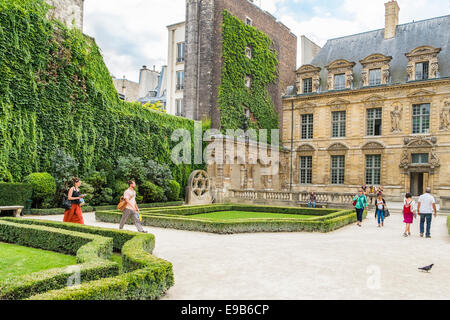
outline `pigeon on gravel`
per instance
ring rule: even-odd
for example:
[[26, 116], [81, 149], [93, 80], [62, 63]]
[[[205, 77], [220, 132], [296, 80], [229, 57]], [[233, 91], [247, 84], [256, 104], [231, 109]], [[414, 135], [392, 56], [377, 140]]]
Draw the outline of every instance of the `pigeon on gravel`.
[[432, 268], [434, 265], [435, 264], [431, 264], [431, 265], [419, 268], [418, 269], [422, 271], [429, 272]]

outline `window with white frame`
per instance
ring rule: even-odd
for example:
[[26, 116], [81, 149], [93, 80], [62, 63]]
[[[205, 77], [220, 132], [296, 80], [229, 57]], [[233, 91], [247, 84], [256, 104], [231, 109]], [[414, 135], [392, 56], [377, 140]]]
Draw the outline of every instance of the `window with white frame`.
[[301, 116], [301, 138], [304, 139], [313, 139], [313, 114], [305, 114]]
[[185, 43], [183, 42], [177, 44], [177, 62], [184, 62], [185, 58]]
[[345, 170], [345, 156], [343, 155], [333, 155], [335, 156], [331, 156], [331, 184], [344, 184]]
[[416, 105], [413, 105], [412, 125], [413, 129], [412, 132], [413, 134], [420, 133], [429, 133], [430, 125], [430, 104], [420, 104]]
[[429, 62], [419, 62], [421, 63], [416, 63], [416, 69], [415, 80], [424, 80], [428, 79], [429, 67]]
[[300, 159], [300, 184], [311, 184], [312, 182], [312, 156], [301, 156]]
[[312, 78], [306, 78], [308, 79], [303, 79], [303, 93], [312, 93]]
[[184, 110], [183, 103], [183, 99], [181, 98], [182, 99], [178, 99], [174, 100], [176, 101], [176, 114], [174, 115], [179, 116], [184, 116]]
[[332, 137], [345, 137], [346, 135], [346, 111], [335, 111], [337, 112], [332, 112]]
[[367, 109], [367, 133], [366, 131], [367, 136], [380, 136], [381, 134], [382, 120], [382, 109], [380, 108], [374, 108], [370, 109]]
[[177, 77], [176, 88], [178, 90], [183, 90], [184, 88], [184, 71], [177, 71], [176, 76]]
[[381, 69], [372, 69], [370, 70], [369, 71], [369, 85], [371, 86], [380, 85], [381, 83]]
[[334, 90], [340, 90], [345, 89], [345, 74], [338, 74], [334, 75]]
[[366, 155], [366, 185], [380, 185], [380, 181], [381, 161], [381, 155]]
[[252, 26], [252, 19], [251, 19], [248, 17], [246, 17], [245, 20], [245, 24], [250, 25], [248, 26]]
[[411, 163], [414, 164], [427, 164], [429, 161], [429, 154], [427, 153], [421, 153], [419, 154], [412, 154], [411, 157]]

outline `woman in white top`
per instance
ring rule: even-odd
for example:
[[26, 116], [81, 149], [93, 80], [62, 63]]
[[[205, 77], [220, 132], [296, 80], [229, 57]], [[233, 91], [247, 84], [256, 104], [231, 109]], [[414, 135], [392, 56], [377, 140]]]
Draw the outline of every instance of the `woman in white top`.
[[384, 226], [384, 211], [386, 207], [386, 203], [383, 197], [382, 193], [378, 193], [375, 205], [376, 205], [376, 216], [378, 220], [378, 227]]

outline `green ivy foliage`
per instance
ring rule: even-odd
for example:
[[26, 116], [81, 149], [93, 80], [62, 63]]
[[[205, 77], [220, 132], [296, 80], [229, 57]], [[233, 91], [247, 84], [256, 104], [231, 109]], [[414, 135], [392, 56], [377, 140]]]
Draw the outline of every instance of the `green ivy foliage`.
[[[278, 74], [277, 52], [271, 49], [272, 41], [268, 36], [255, 28], [245, 24], [224, 9], [223, 14], [223, 57], [222, 80], [219, 90], [219, 108], [221, 112], [221, 129], [239, 129], [244, 127], [245, 118], [244, 111], [246, 106], [256, 119], [247, 124], [249, 128], [258, 129], [278, 129], [278, 118], [270, 95], [267, 89], [268, 85], [276, 81]], [[245, 84], [245, 76], [250, 76], [252, 80], [250, 89]], [[252, 55], [251, 59], [246, 56], [246, 47], [251, 47]]]
[[0, 8], [0, 181], [20, 181], [31, 172], [52, 172], [51, 156], [61, 149], [78, 161], [78, 175], [83, 176], [95, 171], [113, 172], [120, 156], [135, 155], [146, 161], [151, 160], [169, 164], [175, 180], [185, 184], [193, 167], [189, 165], [174, 165], [171, 160], [171, 149], [177, 143], [170, 140], [173, 129], [184, 128], [193, 132], [194, 125], [193, 121], [153, 111], [136, 103], [129, 103], [119, 100], [110, 75], [104, 63], [100, 50], [93, 39], [86, 36], [76, 29], [70, 30], [57, 21], [50, 21], [45, 17], [49, 6], [42, 0], [1, 0]]

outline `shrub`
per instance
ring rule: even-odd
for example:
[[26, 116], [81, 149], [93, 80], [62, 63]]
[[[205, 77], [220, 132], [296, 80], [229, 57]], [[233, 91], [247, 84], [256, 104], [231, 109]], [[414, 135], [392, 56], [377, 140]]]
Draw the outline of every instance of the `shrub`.
[[34, 204], [36, 208], [41, 207], [43, 201], [48, 199], [53, 198], [56, 192], [56, 183], [54, 178], [48, 173], [32, 173], [25, 178], [24, 182], [33, 185], [33, 192], [32, 199]]
[[96, 171], [92, 173], [92, 174], [85, 178], [85, 181], [93, 187], [93, 195], [90, 204], [94, 206], [99, 205], [111, 204], [113, 199], [113, 189], [106, 187], [108, 186], [107, 182], [106, 173], [102, 171]]
[[168, 184], [168, 188], [166, 192], [166, 196], [169, 202], [170, 201], [175, 201], [180, 199], [180, 195], [181, 187], [179, 183], [177, 181], [173, 180], [169, 180]]
[[168, 186], [168, 181], [173, 179], [173, 177], [169, 167], [166, 165], [162, 165], [153, 160], [149, 160], [146, 165], [147, 173], [147, 180], [148, 180], [157, 185], [164, 188], [166, 190]]
[[114, 203], [118, 203], [120, 200], [120, 198], [123, 194], [125, 190], [129, 188], [129, 187], [128, 183], [125, 182], [120, 180], [116, 180], [113, 186], [113, 195]]
[[0, 183], [0, 206], [10, 206], [19, 205], [24, 206], [26, 201], [32, 198], [33, 188], [31, 184], [19, 183]]
[[164, 189], [156, 185], [149, 181], [144, 181], [139, 187], [140, 194], [144, 197], [143, 198], [144, 202], [152, 203], [153, 202], [160, 202], [165, 201]]
[[131, 155], [127, 157], [121, 156], [118, 160], [116, 174], [119, 179], [128, 181], [129, 180], [134, 180], [138, 183], [144, 181], [147, 174], [147, 170], [144, 166], [144, 161], [139, 157], [135, 157]]
[[73, 157], [68, 154], [62, 149], [57, 149], [52, 155], [50, 159], [52, 166], [52, 175], [55, 180], [57, 188], [57, 194], [56, 199], [58, 204], [63, 192], [68, 189], [74, 176], [77, 176], [78, 170], [78, 163]]

